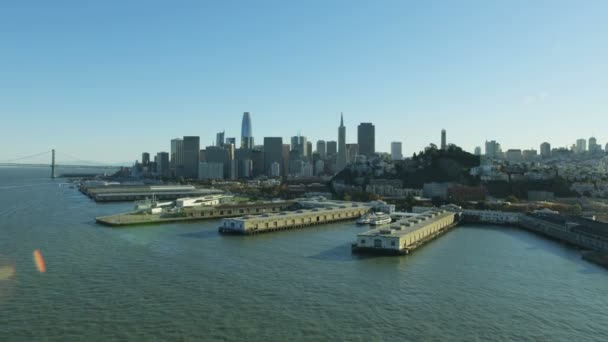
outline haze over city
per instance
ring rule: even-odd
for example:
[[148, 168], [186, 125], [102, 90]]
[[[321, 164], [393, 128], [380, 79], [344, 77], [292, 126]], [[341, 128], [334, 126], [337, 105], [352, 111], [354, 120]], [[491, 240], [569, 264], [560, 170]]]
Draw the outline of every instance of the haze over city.
[[448, 139], [469, 151], [494, 138], [506, 147], [538, 149], [540, 142], [549, 141], [555, 146], [569, 147], [577, 139], [595, 136], [602, 145], [608, 140], [601, 128], [608, 125], [606, 90], [608, 86], [608, 37], [605, 20], [608, 15], [608, 4], [604, 1], [425, 2], [385, 1], [381, 7], [371, 3], [346, 1], [293, 3], [275, 2], [170, 3], [141, 1], [84, 3], [75, 1], [41, 2], [20, 1], [0, 3], [0, 64], [3, 128], [1, 161], [53, 148], [87, 159], [110, 163], [132, 161], [144, 150], [167, 151], [169, 139], [186, 135], [201, 136], [201, 146], [211, 145], [217, 131], [226, 130], [226, 136], [239, 137], [242, 112], [252, 112], [254, 136], [260, 143], [265, 136], [281, 136], [286, 140], [300, 132], [310, 140], [336, 140], [340, 113], [344, 112], [347, 143], [356, 142], [356, 126], [361, 122], [373, 122], [376, 127], [376, 150], [389, 152], [391, 141], [402, 141], [406, 157], [432, 143], [438, 143], [440, 128], [448, 129]]

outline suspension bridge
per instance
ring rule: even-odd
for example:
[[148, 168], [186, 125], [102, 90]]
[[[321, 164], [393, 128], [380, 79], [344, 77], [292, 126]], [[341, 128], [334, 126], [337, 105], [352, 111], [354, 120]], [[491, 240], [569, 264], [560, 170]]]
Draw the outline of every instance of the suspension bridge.
[[[121, 167], [120, 165], [111, 165], [106, 163], [84, 160], [64, 152], [59, 153], [55, 149], [7, 160], [0, 160], [0, 166], [29, 167], [42, 167], [51, 169], [51, 177], [56, 178], [56, 169], [60, 168], [65, 169], [115, 169]], [[42, 160], [47, 159], [48, 162]]]

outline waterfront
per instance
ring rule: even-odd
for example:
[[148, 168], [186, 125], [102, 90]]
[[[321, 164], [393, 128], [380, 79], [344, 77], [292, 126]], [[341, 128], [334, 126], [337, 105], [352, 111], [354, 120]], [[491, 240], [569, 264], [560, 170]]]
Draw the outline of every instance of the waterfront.
[[[219, 220], [190, 223], [111, 229], [95, 224], [93, 217], [130, 210], [132, 203], [97, 204], [58, 180], [47, 179], [48, 170], [0, 168], [0, 265], [14, 265], [15, 275], [8, 280], [0, 280], [0, 332], [3, 341], [44, 340], [58, 341], [159, 340], [251, 339], [260, 340], [366, 340], [569, 341], [604, 341], [608, 335], [608, 297], [608, 271], [581, 259], [578, 251], [516, 228], [485, 226], [460, 226], [407, 257], [362, 257], [350, 254], [350, 245], [358, 234], [368, 229], [349, 222], [256, 236], [221, 236], [217, 231]], [[39, 274], [32, 261], [32, 252], [40, 248], [46, 262], [46, 273]]]

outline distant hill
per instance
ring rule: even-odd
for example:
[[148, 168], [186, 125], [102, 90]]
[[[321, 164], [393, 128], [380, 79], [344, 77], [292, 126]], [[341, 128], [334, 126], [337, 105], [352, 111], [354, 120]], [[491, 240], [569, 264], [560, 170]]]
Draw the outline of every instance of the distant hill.
[[[364, 163], [352, 163], [335, 176], [333, 180], [343, 181], [346, 185], [359, 185], [364, 186], [369, 184], [369, 180], [377, 178], [388, 179], [397, 179], [402, 181], [404, 188], [422, 188], [424, 183], [435, 182], [453, 182], [468, 185], [478, 185], [480, 182], [479, 178], [470, 175], [470, 169], [480, 165], [480, 157], [469, 153], [455, 145], [449, 145], [446, 150], [438, 149], [436, 145], [432, 144], [414, 156], [410, 159], [392, 162], [375, 159], [369, 160]], [[392, 163], [388, 168], [386, 163]]]

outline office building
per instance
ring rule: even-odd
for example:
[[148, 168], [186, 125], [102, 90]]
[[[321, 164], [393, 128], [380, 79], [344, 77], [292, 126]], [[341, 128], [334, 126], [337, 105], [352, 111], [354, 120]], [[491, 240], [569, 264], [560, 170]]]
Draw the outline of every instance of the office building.
[[291, 138], [291, 150], [293, 151], [297, 151], [300, 158], [306, 157], [307, 155], [307, 138], [299, 135]]
[[224, 145], [225, 143], [225, 132], [223, 131], [221, 132], [216, 133], [216, 141], [215, 146], [220, 146], [220, 147]]
[[147, 152], [143, 152], [142, 155], [142, 160], [141, 164], [145, 167], [149, 166], [150, 164], [150, 154]]
[[549, 158], [551, 155], [551, 147], [550, 143], [546, 142], [543, 142], [540, 146], [540, 154], [542, 158]]
[[251, 116], [249, 112], [245, 112], [242, 119], [241, 140], [241, 148], [248, 149], [254, 149], [254, 142], [252, 133], [252, 129]]
[[342, 170], [346, 165], [347, 161], [346, 150], [346, 129], [343, 122], [343, 114], [341, 113], [340, 125], [338, 129], [338, 152], [336, 164], [338, 172]]
[[391, 142], [391, 159], [394, 160], [401, 160], [403, 159], [402, 148], [402, 143], [400, 142]]
[[157, 171], [156, 169], [157, 174], [163, 177], [168, 177], [170, 174], [169, 152], [158, 152], [156, 157]]
[[278, 162], [272, 162], [271, 164], [270, 173], [270, 177], [276, 178], [281, 176], [281, 170], [280, 163]]
[[579, 139], [576, 141], [575, 152], [578, 153], [583, 153], [587, 151], [587, 141], [584, 139]]
[[486, 157], [493, 158], [498, 158], [502, 157], [502, 152], [500, 144], [494, 140], [490, 141], [486, 141], [485, 144], [485, 153]]
[[170, 161], [171, 175], [175, 177], [181, 176], [181, 170], [183, 166], [183, 140], [179, 138], [171, 139], [170, 150]]
[[596, 153], [601, 151], [601, 145], [597, 144], [597, 140], [595, 137], [591, 137], [588, 141], [588, 151], [591, 153]]
[[326, 144], [326, 154], [328, 157], [337, 155], [337, 142], [335, 141], [327, 141]]
[[183, 177], [190, 179], [197, 179], [199, 174], [199, 162], [200, 140], [199, 136], [183, 136]]
[[326, 144], [324, 140], [318, 140], [316, 146], [316, 152], [319, 154], [321, 158], [325, 158], [327, 152], [326, 148]]
[[441, 150], [446, 150], [447, 148], [446, 134], [446, 130], [444, 129], [442, 129], [441, 132]]
[[311, 159], [312, 157], [313, 152], [312, 143], [311, 141], [307, 141], [306, 146], [306, 155], [308, 159]]
[[280, 171], [280, 165], [283, 164], [283, 143], [281, 137], [265, 137], [263, 146], [264, 152], [264, 169], [267, 175], [273, 176], [272, 170], [273, 171], [272, 167], [273, 163], [278, 163]]
[[355, 158], [359, 153], [359, 148], [358, 144], [354, 143], [350, 143], [352, 144], [346, 144], [347, 164], [348, 162], [352, 162], [356, 159]]
[[232, 137], [229, 137], [225, 139], [225, 143], [226, 145], [230, 145], [231, 144], [235, 146], [236, 149], [236, 138]]
[[213, 179], [224, 179], [224, 163], [204, 162], [199, 164], [198, 179], [204, 180]]
[[357, 139], [359, 148], [359, 154], [364, 155], [368, 157], [375, 155], [375, 126], [371, 123], [361, 123], [358, 127], [358, 135]]

